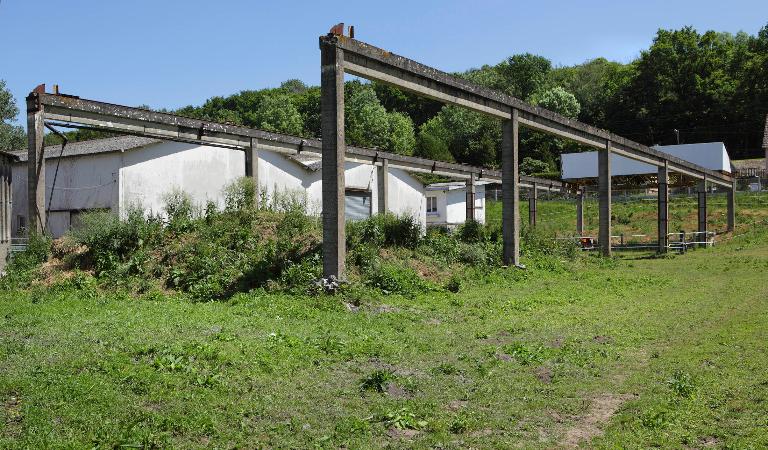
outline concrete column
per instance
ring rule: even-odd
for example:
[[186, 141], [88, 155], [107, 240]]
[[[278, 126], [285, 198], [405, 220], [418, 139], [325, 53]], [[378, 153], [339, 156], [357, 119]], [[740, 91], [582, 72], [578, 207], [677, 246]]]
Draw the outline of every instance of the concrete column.
[[666, 160], [663, 166], [658, 167], [658, 220], [657, 224], [658, 236], [658, 253], [667, 253], [668, 237], [668, 214], [669, 188], [668, 190], [669, 176], [668, 163]]
[[254, 189], [254, 207], [258, 208], [259, 196], [259, 189], [258, 166], [259, 159], [258, 148], [258, 139], [254, 138], [251, 138], [251, 143], [250, 148], [245, 151], [245, 173], [246, 177], [252, 178]]
[[325, 277], [334, 276], [343, 278], [345, 274], [345, 200], [344, 196], [345, 182], [345, 152], [344, 89], [343, 50], [333, 46], [321, 44], [321, 113], [322, 135], [322, 198], [323, 232], [323, 272]]
[[[706, 182], [706, 178], [705, 178], [699, 182], [698, 189], [698, 231], [699, 233], [696, 240], [698, 242], [703, 242], [706, 240], [707, 224], [707, 203]], [[704, 246], [704, 244], [699, 244], [699, 246]]]
[[46, 224], [45, 195], [45, 174], [44, 143], [44, 112], [43, 107], [39, 102], [39, 87], [27, 97], [28, 168], [28, 232], [42, 234]]
[[385, 214], [389, 211], [388, 188], [388, 159], [382, 159], [382, 165], [378, 167], [378, 210], [379, 214]]
[[727, 231], [733, 232], [735, 229], [735, 208], [736, 204], [735, 200], [736, 192], [736, 179], [734, 178], [731, 188], [726, 192], [727, 200]]
[[518, 110], [514, 109], [511, 120], [505, 120], [502, 124], [502, 209], [503, 259], [505, 265], [520, 266], [519, 256], [520, 244], [519, 183], [518, 173], [519, 151], [519, 133]]
[[528, 201], [529, 207], [529, 226], [535, 227], [537, 222], [537, 209], [538, 191], [535, 183], [533, 183]]
[[584, 188], [579, 188], [576, 199], [576, 231], [579, 237], [584, 236], [584, 207], [585, 197]]
[[470, 174], [470, 179], [466, 183], [466, 188], [467, 192], [466, 197], [466, 221], [475, 220], [475, 205], [476, 193], [475, 178], [475, 174]]
[[611, 168], [610, 153], [611, 143], [607, 140], [605, 149], [599, 150], [598, 160], [599, 188], [599, 242], [602, 256], [611, 256], [612, 253], [611, 248]]

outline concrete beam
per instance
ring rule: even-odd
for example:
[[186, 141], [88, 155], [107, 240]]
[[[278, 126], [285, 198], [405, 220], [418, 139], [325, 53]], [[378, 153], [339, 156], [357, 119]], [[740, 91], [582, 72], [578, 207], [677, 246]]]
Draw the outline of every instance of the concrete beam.
[[258, 173], [259, 160], [258, 147], [258, 138], [251, 138], [251, 143], [250, 148], [245, 151], [245, 176], [251, 178], [254, 188], [254, 202], [253, 207], [258, 208], [259, 197], [260, 187]]
[[381, 165], [377, 167], [378, 177], [378, 210], [379, 214], [386, 214], [389, 210], [389, 190], [388, 186], [389, 174], [389, 163], [387, 159], [383, 159]]
[[669, 170], [667, 164], [658, 168], [658, 219], [657, 223], [658, 239], [658, 253], [667, 253], [668, 237], [669, 229], [668, 225], [669, 207]]
[[335, 276], [342, 279], [345, 275], [346, 242], [345, 237], [345, 172], [344, 168], [346, 148], [345, 139], [344, 100], [344, 54], [342, 50], [332, 46], [321, 45], [321, 102], [322, 144], [322, 199], [323, 233], [323, 272], [325, 277]]
[[518, 169], [519, 157], [519, 116], [517, 110], [513, 110], [511, 120], [502, 121], [502, 223], [503, 245], [503, 261], [506, 266], [520, 266], [520, 229]]
[[727, 231], [732, 232], [735, 230], [736, 219], [735, 215], [736, 201], [735, 199], [736, 195], [736, 181], [734, 180], [731, 188], [726, 191], [727, 201]]
[[579, 237], [584, 236], [584, 207], [585, 199], [584, 188], [580, 187], [577, 194], [576, 201], [576, 231]]
[[[321, 140], [288, 135], [239, 126], [205, 121], [164, 113], [158, 113], [141, 109], [67, 96], [48, 94], [40, 94], [41, 102], [46, 108], [45, 119], [59, 121], [58, 126], [71, 126], [204, 145], [215, 146], [247, 151], [251, 148], [251, 138], [258, 138], [258, 149], [285, 154], [309, 153], [322, 155], [322, 144]], [[432, 160], [396, 154], [375, 149], [346, 146], [346, 159], [369, 164], [380, 164], [381, 159], [388, 159], [391, 168], [398, 168], [413, 172], [429, 173], [465, 179], [474, 174], [478, 180], [501, 182], [502, 175], [500, 170]], [[527, 176], [520, 176], [521, 186], [529, 186], [534, 182], [551, 191], [560, 191], [564, 188], [562, 182]]]
[[331, 34], [319, 37], [321, 44], [343, 49], [345, 56], [345, 68], [349, 73], [388, 84], [446, 103], [464, 107], [506, 120], [513, 109], [519, 111], [519, 123], [525, 126], [579, 142], [601, 149], [604, 142], [610, 140], [618, 154], [659, 166], [665, 160], [669, 160], [672, 170], [698, 177], [705, 175], [719, 184], [729, 182], [731, 178], [603, 130], [566, 117], [546, 109], [530, 105], [517, 98], [484, 87], [369, 44], [343, 36]]
[[40, 92], [39, 87], [26, 98], [27, 106], [28, 163], [28, 225], [28, 234], [40, 234], [44, 233], [47, 221], [45, 199], [45, 169], [44, 146], [44, 107], [40, 102]]
[[476, 193], [475, 176], [471, 175], [469, 180], [467, 180], [466, 185], [467, 190], [466, 197], [466, 221], [475, 221], [475, 205]]
[[529, 211], [529, 227], [535, 227], [537, 222], [537, 201], [538, 199], [537, 186], [535, 183], [530, 191], [528, 202], [529, 206], [528, 213]]
[[611, 142], [607, 141], [604, 148], [599, 151], [598, 160], [598, 167], [599, 180], [598, 184], [599, 192], [599, 243], [602, 255], [610, 257], [612, 253], [611, 242], [611, 194], [611, 164], [610, 160], [611, 146]]
[[[697, 191], [698, 195], [698, 235], [696, 241], [703, 242], [708, 238], [706, 234], [708, 230], [707, 225], [707, 197], [706, 186], [707, 180], [705, 179], [699, 182]], [[700, 247], [706, 245], [702, 244], [699, 244]]]

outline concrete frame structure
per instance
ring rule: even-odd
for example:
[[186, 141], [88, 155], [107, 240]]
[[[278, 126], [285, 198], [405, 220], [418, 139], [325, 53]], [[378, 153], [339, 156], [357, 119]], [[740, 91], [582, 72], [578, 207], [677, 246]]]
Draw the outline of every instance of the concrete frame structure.
[[[30, 128], [28, 154], [34, 157], [29, 159], [27, 184], [30, 194], [28, 206], [30, 212], [28, 228], [36, 232], [43, 232], [46, 221], [45, 198], [45, 160], [37, 156], [43, 154], [42, 130], [45, 125], [99, 130], [180, 142], [227, 148], [245, 152], [246, 173], [257, 179], [258, 172], [259, 150], [291, 155], [304, 154], [322, 156], [322, 141], [315, 139], [309, 139], [250, 128], [193, 119], [176, 115], [83, 99], [70, 95], [46, 94], [44, 85], [39, 85], [28, 97], [28, 118], [41, 125], [39, 135], [37, 128]], [[345, 146], [344, 160], [377, 166], [377, 174], [383, 181], [387, 178], [390, 168], [412, 172], [431, 173], [466, 180], [473, 178], [500, 183], [502, 176], [500, 171], [486, 168], [431, 160], [395, 154], [373, 149]], [[566, 188], [559, 182], [531, 177], [521, 177], [521, 185], [529, 187], [535, 182], [543, 190], [562, 191]], [[385, 202], [379, 203], [379, 212], [392, 210]], [[379, 183], [380, 188], [386, 190], [387, 183]]]
[[[611, 133], [526, 103], [516, 98], [480, 86], [398, 55], [342, 35], [343, 25], [333, 27], [332, 32], [320, 38], [321, 62], [321, 102], [322, 142], [258, 130], [81, 99], [71, 96], [46, 94], [44, 85], [39, 86], [27, 97], [29, 172], [29, 227], [32, 232], [43, 232], [45, 222], [43, 132], [46, 118], [63, 124], [184, 142], [198, 143], [254, 152], [261, 148], [287, 153], [313, 152], [322, 154], [323, 201], [324, 275], [344, 276], [345, 260], [343, 199], [344, 187], [344, 159], [390, 166], [466, 179], [476, 178], [502, 182], [504, 264], [519, 266], [519, 187], [537, 180], [518, 175], [520, 125], [599, 149], [600, 244], [603, 255], [611, 255], [611, 191], [610, 152], [633, 159], [732, 189], [735, 185], [731, 178]], [[346, 73], [389, 84], [446, 103], [464, 107], [502, 119], [502, 171], [410, 157], [368, 149], [348, 147], [344, 139], [344, 98], [343, 79]], [[735, 201], [729, 213], [729, 225], [734, 223]], [[547, 179], [551, 190], [563, 190], [562, 183], [557, 188]]]
[[[329, 33], [319, 38], [323, 80], [328, 80], [321, 84], [323, 102], [337, 102], [336, 106], [324, 108], [323, 126], [343, 128], [343, 117], [333, 116], [343, 102], [343, 91], [340, 96], [335, 83], [347, 73], [394, 86], [445, 103], [460, 106], [502, 119], [502, 224], [504, 244], [504, 263], [519, 266], [519, 185], [521, 180], [518, 173], [519, 147], [519, 125], [524, 126], [600, 149], [600, 234], [600, 244], [602, 255], [611, 255], [611, 207], [610, 152], [656, 166], [663, 166], [696, 179], [708, 178], [711, 182], [730, 188], [734, 185], [731, 178], [608, 132], [565, 117], [545, 109], [527, 104], [519, 99], [477, 85], [436, 69], [343, 35], [344, 24], [337, 24]], [[337, 260], [332, 264], [324, 264], [325, 275], [343, 275], [343, 249], [327, 248], [324, 252]], [[329, 219], [323, 233], [330, 246], [334, 235], [344, 231], [330, 227], [342, 225]], [[323, 158], [327, 166], [328, 182], [333, 183], [341, 171], [341, 166], [331, 167], [330, 159]], [[324, 152], [337, 152], [336, 144], [344, 144], [337, 139], [329, 141], [323, 140]], [[331, 210], [339, 192], [329, 192], [324, 202]], [[331, 136], [338, 131], [324, 129], [323, 134]]]

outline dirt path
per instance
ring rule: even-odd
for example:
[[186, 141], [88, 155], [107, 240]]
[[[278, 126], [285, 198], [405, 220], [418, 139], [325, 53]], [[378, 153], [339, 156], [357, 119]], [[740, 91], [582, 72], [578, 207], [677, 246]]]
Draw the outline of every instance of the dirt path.
[[581, 442], [588, 442], [593, 438], [602, 435], [601, 425], [607, 423], [624, 402], [634, 397], [629, 394], [618, 395], [608, 394], [603, 394], [594, 399], [588, 412], [576, 422], [573, 427], [568, 430], [561, 444], [562, 447], [569, 448], [577, 448]]

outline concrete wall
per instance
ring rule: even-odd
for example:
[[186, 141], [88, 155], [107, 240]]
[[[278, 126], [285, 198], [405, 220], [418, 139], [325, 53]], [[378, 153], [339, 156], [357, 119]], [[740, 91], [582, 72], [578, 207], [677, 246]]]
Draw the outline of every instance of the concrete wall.
[[149, 212], [162, 214], [166, 196], [173, 191], [182, 191], [191, 196], [195, 203], [203, 207], [210, 200], [220, 207], [224, 205], [223, 188], [245, 174], [245, 156], [243, 152], [221, 148], [173, 142], [160, 143], [122, 153], [122, 166], [119, 172], [119, 183], [120, 187], [119, 212], [124, 215], [130, 207], [138, 206]]
[[0, 154], [0, 274], [5, 269], [10, 249], [12, 232], [11, 228], [12, 224], [12, 164], [10, 158]]
[[[224, 202], [223, 188], [245, 174], [245, 156], [243, 152], [221, 148], [171, 142], [162, 142], [126, 151], [65, 157], [61, 159], [48, 226], [53, 237], [60, 237], [70, 228], [73, 212], [94, 209], [108, 209], [123, 216], [131, 207], [140, 207], [150, 213], [162, 213], [167, 194], [177, 190], [188, 193], [195, 203], [203, 207], [209, 200], [221, 207]], [[283, 155], [267, 151], [260, 151], [258, 169], [260, 187], [271, 201], [277, 197], [296, 196], [306, 198], [309, 214], [320, 215], [322, 206], [321, 171], [312, 171]], [[424, 186], [406, 172], [398, 169], [391, 169], [389, 179], [390, 211], [397, 214], [411, 214], [424, 228], [426, 224]], [[372, 191], [372, 211], [378, 208], [378, 184], [376, 167], [362, 163], [346, 162], [346, 187]], [[11, 220], [13, 236], [20, 236], [17, 216], [27, 216], [27, 163], [16, 163], [13, 167], [13, 208]], [[48, 159], [46, 166], [46, 184], [52, 186], [57, 159]], [[46, 193], [46, 204], [50, 194], [50, 187]]]
[[[61, 236], [69, 227], [69, 211], [89, 209], [109, 209], [116, 213], [118, 212], [118, 180], [121, 163], [121, 153], [104, 153], [62, 158], [56, 178], [56, 187], [53, 197], [50, 197], [57, 165], [55, 159], [47, 159], [46, 164], [46, 185], [45, 202], [48, 207], [48, 199], [51, 198], [49, 226], [54, 237]], [[13, 164], [13, 187], [12, 232], [14, 236], [20, 236], [18, 216], [23, 216], [28, 225], [27, 210], [27, 166], [26, 162]]]

